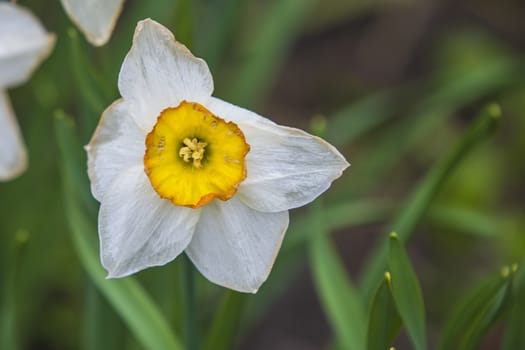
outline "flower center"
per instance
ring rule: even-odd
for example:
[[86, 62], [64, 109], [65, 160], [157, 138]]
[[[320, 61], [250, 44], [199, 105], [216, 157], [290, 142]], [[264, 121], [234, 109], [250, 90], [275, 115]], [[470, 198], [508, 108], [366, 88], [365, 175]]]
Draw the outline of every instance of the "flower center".
[[207, 143], [203, 142], [199, 142], [197, 138], [193, 138], [191, 141], [189, 138], [184, 138], [183, 142], [186, 146], [180, 148], [179, 153], [179, 157], [183, 158], [184, 162], [190, 162], [191, 159], [193, 159], [193, 166], [196, 168], [202, 168], [201, 161], [203, 158], [205, 150]]
[[236, 193], [238, 185], [246, 178], [245, 157], [250, 148], [242, 132], [235, 123], [226, 121], [212, 113], [200, 104], [183, 101], [179, 106], [168, 108], [161, 112], [154, 127], [146, 138], [146, 151], [144, 157], [144, 167], [153, 188], [161, 198], [169, 199], [173, 204], [195, 208], [205, 205], [216, 197], [222, 200], [228, 200]]

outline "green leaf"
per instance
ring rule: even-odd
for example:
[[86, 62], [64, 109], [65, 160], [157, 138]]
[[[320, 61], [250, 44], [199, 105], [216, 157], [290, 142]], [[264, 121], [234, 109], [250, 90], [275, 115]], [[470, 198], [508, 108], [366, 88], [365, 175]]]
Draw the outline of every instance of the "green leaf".
[[452, 229], [452, 231], [484, 237], [494, 237], [505, 231], [506, 224], [506, 220], [493, 213], [489, 213], [480, 211], [450, 203], [438, 205], [432, 205], [425, 216], [431, 223], [438, 225], [442, 228]]
[[399, 239], [397, 233], [391, 233], [389, 241], [389, 266], [391, 273], [391, 286], [392, 294], [400, 316], [407, 330], [409, 336], [416, 350], [421, 350], [426, 349], [426, 337], [425, 312], [423, 298], [420, 286], [415, 272], [413, 269], [405, 249]]
[[[409, 89], [411, 110], [403, 113], [404, 117], [383, 133], [364, 156], [366, 160], [361, 162], [359, 167], [352, 168], [352, 176], [349, 181], [336, 192], [331, 194], [331, 198], [338, 199], [353, 197], [366, 193], [384, 177], [389, 174], [389, 169], [395, 164], [402, 154], [413, 148], [416, 144], [427, 137], [431, 137], [433, 131], [448, 119], [455, 115], [458, 110], [490, 94], [512, 85], [521, 68], [514, 60], [491, 59], [482, 64], [466, 68], [452, 79], [435, 79], [428, 87], [422, 84], [418, 84]], [[368, 290], [370, 294], [374, 290], [375, 286], [371, 280]], [[413, 100], [419, 101], [414, 105]], [[345, 181], [344, 177], [341, 181]]]
[[61, 157], [61, 167], [64, 186], [64, 196], [65, 208], [72, 235], [73, 243], [82, 264], [93, 283], [105, 297], [143, 346], [148, 349], [182, 349], [177, 338], [170, 328], [163, 315], [137, 281], [132, 277], [108, 280], [105, 278], [106, 274], [100, 263], [97, 246], [97, 231], [96, 226], [87, 216], [77, 191], [79, 187], [85, 186], [85, 181], [77, 182], [81, 166], [81, 157], [74, 158], [74, 150], [82, 150], [76, 141], [73, 121], [62, 114], [58, 114], [55, 123], [55, 129]]
[[214, 15], [218, 16], [219, 22], [213, 29], [209, 36], [202, 45], [203, 56], [212, 72], [218, 67], [226, 50], [231, 43], [231, 39], [234, 35], [235, 30], [244, 9], [247, 2], [244, 0], [224, 0], [217, 4], [214, 9]]
[[[501, 116], [501, 111], [499, 105], [495, 104], [490, 104], [484, 108], [471, 126], [459, 142], [451, 151], [447, 156], [435, 164], [430, 171], [419, 184], [407, 200], [405, 206], [391, 226], [392, 231], [399, 232], [401, 241], [406, 241], [411, 235], [415, 227], [433, 199], [446, 180], [460, 163], [476, 146], [489, 137], [496, 128], [497, 123]], [[368, 258], [368, 262], [362, 276], [360, 288], [363, 296], [369, 300], [371, 296], [375, 283], [380, 278], [381, 272], [385, 270], [387, 256], [386, 241], [379, 244]]]
[[228, 87], [227, 100], [243, 106], [254, 106], [261, 102], [279, 70], [280, 66], [299, 31], [302, 24], [315, 2], [314, 0], [282, 0], [272, 2], [272, 6], [262, 22], [262, 26], [251, 39], [247, 51], [242, 56], [248, 58], [236, 71], [234, 81], [228, 81]]
[[89, 350], [107, 350], [120, 349], [124, 348], [125, 332], [124, 326], [120, 319], [104, 298], [92, 283], [86, 280], [85, 298], [84, 336], [84, 349]]
[[[397, 202], [380, 199], [363, 199], [353, 200], [327, 205], [323, 209], [321, 214], [326, 231], [333, 231], [353, 227], [381, 222], [395, 213]], [[505, 220], [489, 216], [487, 213], [477, 211], [467, 208], [446, 204], [448, 205], [432, 205], [425, 216], [432, 224], [469, 234], [491, 237], [497, 234], [505, 224]], [[303, 214], [292, 221], [279, 255], [284, 255], [303, 246], [315, 233], [310, 229], [316, 219], [310, 215]]]
[[494, 132], [499, 119], [501, 118], [501, 110], [499, 105], [495, 104], [490, 104], [485, 107], [471, 127], [460, 141], [455, 149], [443, 162], [439, 163], [432, 170], [410, 199], [402, 215], [399, 216], [393, 226], [394, 230], [400, 233], [402, 239], [407, 239], [410, 235], [422, 214], [426, 209], [428, 205], [447, 178], [464, 157], [464, 155], [480, 142], [484, 140]]
[[370, 311], [367, 338], [367, 350], [382, 350], [389, 349], [400, 330], [402, 325], [402, 321], [397, 310], [392, 294], [391, 287], [391, 276], [389, 272], [385, 272], [385, 277], [377, 290], [373, 299]]
[[311, 205], [314, 217], [319, 218], [311, 229], [316, 232], [310, 241], [310, 261], [314, 282], [321, 304], [339, 343], [346, 349], [353, 350], [365, 349], [365, 317], [361, 301], [355, 289], [351, 284], [343, 265], [334, 249], [331, 245], [328, 236], [325, 231], [319, 216], [321, 203], [319, 198], [315, 203]]
[[491, 327], [496, 323], [499, 318], [505, 311], [509, 304], [511, 296], [512, 286], [512, 279], [508, 275], [503, 277], [508, 279], [506, 282], [495, 295], [490, 302], [479, 310], [479, 315], [474, 319], [472, 321], [469, 329], [464, 336], [463, 341], [460, 347], [460, 350], [473, 350], [478, 349], [481, 341]]
[[[325, 232], [328, 232], [348, 227], [355, 226], [364, 225], [381, 221], [392, 213], [393, 203], [374, 199], [365, 200], [354, 201], [354, 200], [332, 205], [328, 205], [323, 208], [322, 212], [318, 214], [320, 218], [325, 226]], [[317, 235], [319, 232], [314, 232], [311, 228], [316, 225], [315, 221], [318, 219], [311, 215], [303, 215], [292, 222], [286, 239], [283, 244], [280, 254], [286, 253], [303, 245], [313, 236]]]
[[175, 9], [173, 10], [175, 14], [174, 32], [178, 41], [182, 42], [186, 46], [191, 49], [193, 48], [194, 39], [193, 35], [194, 33], [193, 21], [194, 17], [194, 2], [190, 0], [179, 0], [175, 2]]
[[525, 272], [524, 265], [522, 264], [516, 277], [516, 292], [514, 296], [513, 302], [504, 336], [503, 349], [506, 350], [525, 349]]
[[239, 328], [244, 309], [245, 301], [249, 298], [247, 294], [235, 292], [236, 291], [227, 290], [218, 309], [215, 314], [211, 327], [205, 339], [203, 350], [228, 350], [233, 348], [234, 344]]
[[[287, 281], [291, 278], [302, 265], [301, 261], [304, 257], [303, 248], [316, 233], [310, 229], [317, 219], [310, 215], [304, 214], [291, 221], [287, 235], [265, 288], [262, 289], [248, 301], [247, 316], [243, 324], [250, 323], [268, 310], [267, 306], [286, 290]], [[324, 206], [321, 216], [326, 232], [347, 228], [383, 222], [394, 214], [398, 203], [386, 200], [376, 199], [371, 199], [353, 200]], [[439, 205], [432, 205], [425, 217], [429, 220], [431, 224], [461, 232], [483, 236], [496, 234], [503, 224], [500, 220], [491, 217], [486, 213], [458, 208], [459, 213], [450, 213], [454, 207]]]
[[72, 63], [75, 80], [79, 88], [80, 93], [89, 106], [94, 117], [90, 119], [92, 125], [86, 125], [90, 131], [102, 112], [109, 104], [112, 93], [111, 89], [104, 91], [104, 88], [109, 84], [101, 84], [102, 77], [95, 71], [86, 58], [87, 51], [81, 42], [78, 33], [74, 28], [70, 28], [68, 32], [70, 48], [70, 59]]
[[506, 295], [509, 282], [509, 275], [503, 276], [499, 274], [483, 281], [460, 300], [458, 304], [453, 309], [446, 323], [438, 349], [444, 350], [453, 349], [471, 349], [474, 344], [492, 323], [499, 312], [503, 300], [501, 296]]
[[393, 104], [396, 100], [397, 94], [392, 91], [382, 91], [357, 101], [342, 109], [330, 118], [327, 128], [326, 138], [331, 142], [337, 146], [341, 146], [357, 139], [379, 125], [387, 119], [392, 116]]

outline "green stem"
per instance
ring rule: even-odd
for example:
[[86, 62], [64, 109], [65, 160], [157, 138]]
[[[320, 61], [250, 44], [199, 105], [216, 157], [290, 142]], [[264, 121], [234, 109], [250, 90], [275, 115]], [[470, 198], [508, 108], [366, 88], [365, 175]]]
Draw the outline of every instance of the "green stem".
[[184, 305], [184, 309], [185, 318], [184, 327], [186, 347], [187, 350], [196, 350], [200, 349], [198, 333], [197, 310], [195, 287], [195, 273], [193, 265], [189, 258], [184, 254], [183, 274], [182, 275], [183, 279], [184, 297], [185, 301]]
[[236, 292], [231, 290], [226, 290], [221, 302], [214, 315], [212, 323], [206, 335], [202, 349], [205, 350], [226, 350], [234, 348], [235, 340], [239, 333], [239, 329], [243, 320], [244, 311], [246, 302], [248, 299], [248, 294]]
[[15, 350], [20, 347], [18, 336], [17, 319], [17, 305], [18, 301], [17, 294], [17, 272], [20, 261], [22, 250], [27, 243], [30, 235], [25, 231], [18, 231], [15, 235], [13, 240], [6, 245], [6, 251], [3, 251], [4, 255], [1, 262], [3, 264], [1, 274], [2, 290], [0, 290], [0, 349]]

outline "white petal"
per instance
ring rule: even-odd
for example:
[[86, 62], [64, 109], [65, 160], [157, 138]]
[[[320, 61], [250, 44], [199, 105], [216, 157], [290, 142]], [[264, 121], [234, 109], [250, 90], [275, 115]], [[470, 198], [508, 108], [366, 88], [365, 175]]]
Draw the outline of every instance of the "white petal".
[[288, 212], [270, 213], [264, 213], [256, 211], [246, 206], [235, 197], [225, 202], [215, 200], [202, 209], [201, 217], [193, 238], [186, 252], [201, 273], [212, 282], [231, 289], [243, 292], [256, 292], [260, 286], [267, 278], [274, 262], [289, 222]]
[[211, 98], [206, 106], [213, 113], [228, 121], [233, 121], [239, 125], [251, 147], [246, 159], [247, 165], [247, 179], [240, 185], [237, 196], [251, 207], [259, 211], [272, 212], [277, 212], [301, 206], [310, 202], [330, 187], [331, 182], [340, 176], [343, 170], [350, 165], [335, 148], [323, 140], [297, 129], [277, 125], [270, 120], [255, 113], [216, 98]]
[[48, 56], [52, 49], [56, 38], [53, 34], [47, 33], [36, 17], [35, 17], [27, 10], [17, 5], [1, 1], [0, 6], [0, 87], [10, 87], [21, 84], [27, 80], [32, 72], [41, 61]]
[[168, 107], [176, 107], [183, 100], [205, 104], [210, 97], [213, 90], [213, 81], [207, 65], [202, 59], [194, 57], [185, 46], [175, 41], [173, 34], [167, 29], [153, 20], [147, 19], [138, 23], [135, 33], [132, 47], [125, 59], [120, 72], [118, 85], [121, 94], [125, 101], [130, 104], [130, 108], [136, 121], [143, 129], [150, 131], [155, 123], [161, 111]]
[[247, 170], [247, 177], [239, 187], [237, 195], [244, 203], [257, 210], [268, 212], [277, 212], [302, 206], [312, 201], [330, 187], [332, 181], [338, 178], [349, 165], [343, 156], [330, 144], [319, 138], [297, 129], [265, 123], [253, 122], [242, 122], [238, 124], [251, 148], [246, 158]]
[[88, 155], [88, 173], [90, 180], [92, 193], [95, 198], [100, 201], [103, 197], [104, 193], [108, 191], [114, 179], [122, 172], [131, 167], [138, 166], [143, 166], [143, 159], [145, 151], [145, 142], [146, 134], [136, 124], [128, 111], [127, 106], [122, 100], [118, 100], [106, 109], [90, 142], [86, 147]]
[[254, 121], [257, 122], [268, 123], [272, 125], [276, 125], [274, 122], [251, 111], [232, 104], [217, 98], [213, 97], [207, 102], [206, 106], [211, 112], [218, 116], [227, 121], [232, 121], [238, 124], [238, 123]]
[[25, 147], [11, 106], [7, 94], [0, 90], [0, 181], [5, 181], [14, 178], [23, 172], [27, 166], [27, 157]]
[[71, 19], [85, 35], [88, 41], [93, 44], [99, 46], [103, 45], [108, 41], [115, 26], [118, 17], [122, 9], [123, 0], [61, 0], [63, 7]]
[[101, 246], [101, 255], [102, 263], [109, 273], [108, 277], [122, 277], [152, 266], [164, 265], [177, 257], [187, 246], [190, 241], [199, 217], [199, 210], [173, 206], [170, 201], [162, 199], [155, 193], [144, 172], [143, 167], [140, 166], [126, 170], [114, 179], [111, 190], [104, 194], [99, 213], [99, 231]]

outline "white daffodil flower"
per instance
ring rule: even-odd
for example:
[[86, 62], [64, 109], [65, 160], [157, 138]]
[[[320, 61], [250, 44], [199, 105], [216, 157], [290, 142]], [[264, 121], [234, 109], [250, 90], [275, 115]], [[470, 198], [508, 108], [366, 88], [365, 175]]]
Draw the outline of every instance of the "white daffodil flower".
[[89, 42], [97, 46], [103, 46], [109, 39], [122, 9], [124, 0], [61, 0], [63, 6], [66, 12], [71, 19], [79, 28], [86, 37]]
[[26, 151], [14, 113], [5, 90], [24, 83], [42, 60], [48, 56], [52, 49], [55, 41], [54, 35], [46, 32], [38, 20], [28, 11], [21, 7], [11, 3], [1, 2], [0, 7], [0, 181], [5, 181], [16, 177], [26, 169], [27, 163]]
[[321, 139], [300, 130], [279, 125], [254, 113], [211, 96], [213, 91], [213, 80], [206, 63], [193, 55], [185, 46], [176, 41], [171, 32], [156, 22], [148, 19], [138, 23], [131, 48], [121, 68], [118, 84], [122, 99], [115, 102], [105, 111], [97, 129], [88, 146], [88, 170], [93, 195], [101, 204], [99, 215], [99, 230], [102, 263], [112, 277], [122, 277], [151, 266], [164, 265], [184, 251], [204, 276], [214, 283], [242, 292], [255, 292], [267, 278], [289, 223], [288, 210], [305, 205], [324, 192], [349, 164], [335, 148]]

